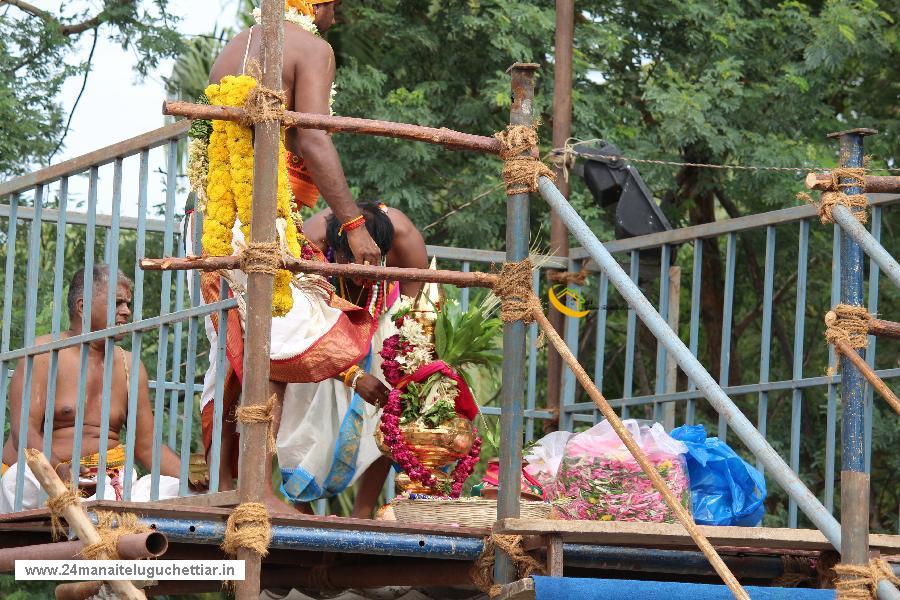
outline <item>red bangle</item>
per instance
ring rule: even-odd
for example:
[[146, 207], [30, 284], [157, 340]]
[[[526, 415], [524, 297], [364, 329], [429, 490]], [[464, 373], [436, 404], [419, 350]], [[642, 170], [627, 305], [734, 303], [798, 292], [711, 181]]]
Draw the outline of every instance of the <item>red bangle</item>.
[[360, 227], [365, 224], [365, 219], [363, 215], [360, 215], [341, 225], [338, 232], [338, 236], [340, 236], [345, 232], [351, 231]]

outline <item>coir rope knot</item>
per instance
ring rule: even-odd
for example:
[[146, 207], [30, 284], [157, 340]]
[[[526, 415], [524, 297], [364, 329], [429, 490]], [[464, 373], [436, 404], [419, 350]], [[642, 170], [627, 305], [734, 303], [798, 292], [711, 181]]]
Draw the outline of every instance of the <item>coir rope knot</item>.
[[482, 552], [476, 560], [470, 572], [471, 579], [478, 589], [489, 594], [491, 598], [497, 597], [502, 590], [502, 586], [494, 584], [493, 575], [495, 560], [495, 553], [497, 549], [502, 550], [510, 559], [516, 567], [518, 578], [526, 578], [537, 572], [541, 574], [546, 573], [545, 566], [524, 551], [522, 544], [523, 539], [521, 535], [505, 535], [493, 534], [484, 540], [484, 544]]
[[266, 557], [271, 539], [271, 527], [267, 508], [262, 503], [242, 503], [237, 506], [227, 520], [225, 535], [221, 547], [228, 556], [236, 556], [239, 549], [244, 548], [251, 550], [261, 557]]
[[257, 80], [257, 85], [250, 90], [244, 104], [244, 115], [240, 122], [242, 126], [251, 127], [257, 124], [282, 121], [284, 116], [286, 96], [283, 91], [268, 88], [262, 85], [262, 72], [258, 60], [251, 60], [248, 64], [248, 73]]
[[65, 528], [62, 523], [62, 519], [66, 508], [70, 506], [77, 506], [80, 502], [79, 496], [70, 489], [55, 498], [47, 498], [46, 505], [50, 512], [51, 522], [51, 532], [54, 540], [61, 539], [65, 534]]
[[505, 322], [521, 321], [528, 323], [534, 321], [533, 312], [535, 308], [541, 309], [540, 302], [532, 292], [532, 263], [528, 258], [522, 261], [504, 264], [493, 288], [494, 293], [501, 299], [501, 319]]
[[567, 286], [574, 284], [578, 286], [583, 286], [589, 273], [588, 270], [583, 268], [579, 271], [575, 272], [566, 271], [562, 272], [550, 272], [548, 276], [549, 280], [554, 283], [563, 284]]
[[116, 513], [109, 511], [95, 511], [98, 520], [97, 531], [100, 537], [100, 541], [89, 545], [80, 551], [79, 555], [84, 559], [93, 560], [103, 558], [110, 560], [120, 559], [117, 547], [119, 539], [125, 535], [149, 532], [150, 528], [138, 522], [137, 516], [131, 513]]
[[844, 304], [838, 304], [833, 310], [828, 312], [825, 317], [826, 331], [825, 335], [828, 342], [833, 345], [841, 341], [856, 349], [865, 348], [868, 342], [868, 326], [872, 315], [863, 307]]
[[536, 157], [538, 139], [536, 130], [530, 125], [510, 125], [503, 131], [493, 135], [501, 144], [500, 156], [504, 163], [502, 175], [506, 188], [507, 195], [537, 192], [539, 179], [543, 176], [555, 180], [554, 172]]
[[[867, 172], [865, 168], [844, 168], [834, 168], [831, 173], [832, 179], [831, 191], [823, 192], [818, 205], [808, 194], [802, 193], [797, 195], [798, 199], [809, 203], [816, 204], [818, 213], [823, 224], [834, 223], [832, 212], [835, 205], [844, 205], [860, 223], [866, 224], [868, 220], [868, 199], [865, 193], [857, 194], [846, 194], [842, 189], [850, 187], [861, 187], [865, 190], [865, 177]], [[845, 183], [841, 183], [841, 179], [850, 180]]]
[[235, 413], [236, 419], [243, 424], [268, 423], [267, 434], [267, 449], [270, 453], [275, 451], [275, 440], [272, 426], [274, 419], [273, 409], [278, 398], [273, 394], [265, 405], [257, 405], [241, 406], [236, 408]]
[[277, 273], [281, 258], [281, 251], [280, 244], [276, 241], [272, 242], [250, 242], [240, 255], [240, 269], [249, 274], [254, 272], [274, 274]]
[[838, 578], [835, 584], [838, 600], [866, 600], [876, 597], [877, 586], [879, 581], [884, 579], [896, 586], [900, 586], [900, 579], [894, 574], [890, 565], [883, 560], [877, 559], [872, 561], [867, 565], [854, 565], [838, 564], [833, 567]]

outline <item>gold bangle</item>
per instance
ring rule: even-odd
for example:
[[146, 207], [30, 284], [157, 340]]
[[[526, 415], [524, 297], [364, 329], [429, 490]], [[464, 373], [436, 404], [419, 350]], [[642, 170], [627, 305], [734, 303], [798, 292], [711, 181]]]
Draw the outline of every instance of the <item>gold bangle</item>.
[[356, 372], [360, 370], [360, 367], [357, 365], [353, 365], [345, 371], [343, 376], [343, 380], [345, 387], [350, 387], [350, 382], [351, 378]]

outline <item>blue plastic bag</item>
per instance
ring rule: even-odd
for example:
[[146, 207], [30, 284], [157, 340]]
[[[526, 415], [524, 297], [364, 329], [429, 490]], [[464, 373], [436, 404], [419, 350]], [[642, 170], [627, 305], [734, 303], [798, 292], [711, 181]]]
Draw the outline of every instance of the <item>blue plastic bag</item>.
[[699, 524], [725, 526], [756, 526], [760, 524], [765, 510], [763, 503], [766, 496], [765, 479], [759, 471], [741, 458], [726, 444], [715, 437], [707, 438], [704, 425], [686, 425], [675, 429], [670, 433], [671, 437], [684, 443], [688, 448], [687, 461], [692, 498], [694, 521]]

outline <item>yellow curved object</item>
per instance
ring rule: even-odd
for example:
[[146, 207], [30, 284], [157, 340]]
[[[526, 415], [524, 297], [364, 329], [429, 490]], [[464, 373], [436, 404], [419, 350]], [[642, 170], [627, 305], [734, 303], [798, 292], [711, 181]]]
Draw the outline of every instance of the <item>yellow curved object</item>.
[[[567, 316], [578, 318], [582, 318], [589, 314], [590, 310], [576, 311], [566, 306], [555, 293], [554, 288], [551, 287], [548, 293], [550, 302], [558, 311]], [[574, 296], [571, 291], [567, 289], [563, 297], [567, 295]]]

